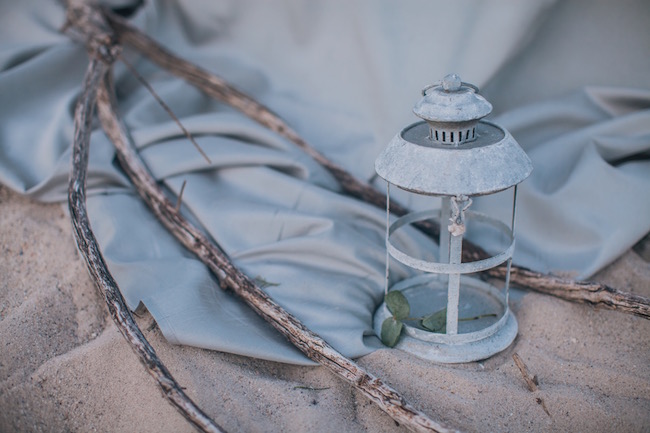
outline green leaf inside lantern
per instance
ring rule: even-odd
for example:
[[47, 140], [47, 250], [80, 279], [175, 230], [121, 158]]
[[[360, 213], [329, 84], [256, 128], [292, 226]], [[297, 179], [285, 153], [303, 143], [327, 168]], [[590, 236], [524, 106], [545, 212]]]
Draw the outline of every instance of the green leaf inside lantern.
[[410, 307], [408, 301], [404, 295], [399, 291], [392, 291], [387, 294], [385, 299], [386, 305], [391, 313], [392, 313], [394, 318], [398, 320], [404, 320], [408, 318], [410, 313]]
[[397, 343], [403, 327], [403, 323], [399, 320], [397, 320], [393, 317], [387, 317], [382, 324], [381, 333], [381, 339], [384, 344], [389, 347], [394, 347]]
[[421, 325], [426, 329], [433, 332], [440, 333], [446, 333], [447, 309], [446, 307], [422, 319]]

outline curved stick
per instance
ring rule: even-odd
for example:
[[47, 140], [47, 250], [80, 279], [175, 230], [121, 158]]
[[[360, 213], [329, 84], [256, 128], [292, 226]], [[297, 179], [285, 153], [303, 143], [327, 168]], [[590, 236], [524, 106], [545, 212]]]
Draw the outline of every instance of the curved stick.
[[[223, 79], [175, 55], [123, 19], [105, 10], [107, 19], [122, 42], [131, 47], [167, 71], [187, 81], [211, 97], [230, 105], [257, 122], [291, 141], [312, 157], [333, 175], [347, 193], [382, 209], [386, 208], [386, 196], [365, 182], [361, 181], [312, 147], [276, 114], [266, 107], [230, 85]], [[512, 265], [511, 284], [570, 301], [589, 304], [594, 306], [633, 314], [650, 320], [650, 298], [632, 294], [595, 282], [584, 282], [563, 279], [550, 274], [540, 273], [520, 266]], [[463, 262], [483, 259], [489, 256], [482, 248], [464, 239], [463, 246]], [[439, 225], [431, 220], [418, 223], [417, 227], [437, 241], [440, 231]], [[487, 272], [489, 276], [503, 279], [506, 271], [506, 265]], [[409, 213], [407, 209], [391, 201], [391, 211], [399, 216]]]
[[338, 352], [319, 336], [307, 328], [294, 316], [285, 310], [273, 300], [249, 278], [236, 267], [222, 250], [203, 233], [184, 218], [175, 204], [168, 199], [136, 152], [130, 135], [121, 122], [118, 116], [112, 83], [105, 81], [98, 94], [98, 114], [104, 130], [116, 147], [118, 159], [141, 197], [160, 221], [186, 248], [194, 253], [219, 279], [222, 287], [229, 288], [308, 357], [324, 366], [341, 378], [349, 382], [395, 420], [413, 431], [420, 432], [449, 432], [453, 431], [431, 419], [406, 402], [401, 395], [355, 363]]
[[134, 320], [118, 287], [106, 265], [93, 232], [88, 218], [86, 206], [86, 179], [92, 118], [97, 88], [101, 80], [109, 69], [109, 63], [96, 58], [91, 58], [84, 81], [81, 96], [76, 107], [74, 119], [75, 129], [73, 147], [73, 161], [68, 192], [68, 201], [74, 234], [78, 249], [84, 259], [92, 279], [105, 299], [110, 314], [119, 330], [135, 352], [147, 370], [155, 379], [163, 394], [179, 411], [182, 415], [198, 429], [204, 432], [225, 432], [221, 428], [196, 406], [192, 400], [187, 396], [158, 357], [155, 351], [146, 339]]
[[[631, 293], [622, 291], [599, 282], [568, 280], [549, 274], [545, 274], [522, 267], [512, 265], [510, 281], [519, 286], [541, 293], [554, 296], [565, 300], [623, 312], [635, 315], [650, 320], [650, 299]], [[489, 276], [504, 279], [506, 270], [504, 265], [486, 272]]]

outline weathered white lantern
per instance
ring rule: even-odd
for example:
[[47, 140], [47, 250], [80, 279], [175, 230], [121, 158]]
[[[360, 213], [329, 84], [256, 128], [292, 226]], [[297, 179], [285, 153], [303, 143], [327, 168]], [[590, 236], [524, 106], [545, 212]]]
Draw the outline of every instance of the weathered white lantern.
[[[516, 199], [516, 185], [528, 177], [532, 170], [531, 161], [510, 134], [501, 126], [481, 119], [491, 113], [492, 105], [479, 95], [477, 87], [460, 81], [458, 75], [452, 74], [422, 90], [423, 97], [414, 108], [414, 114], [425, 120], [409, 125], [397, 134], [376, 161], [375, 167], [378, 174], [388, 182], [387, 192], [388, 200], [387, 211], [390, 215], [390, 184], [412, 193], [443, 198], [440, 210], [415, 212], [401, 217], [387, 227], [386, 246], [389, 254], [396, 260], [417, 271], [418, 275], [398, 282], [389, 291], [401, 291], [411, 306], [410, 318], [404, 320], [402, 334], [396, 347], [426, 359], [442, 362], [468, 362], [487, 358], [509, 346], [517, 335], [517, 321], [508, 306], [510, 264], [515, 244], [514, 232]], [[415, 256], [401, 247], [398, 232], [407, 226], [432, 218], [440, 222], [440, 254], [437, 261]], [[461, 259], [463, 237], [470, 228], [478, 231], [489, 231], [502, 240], [502, 248], [486, 259], [463, 263]], [[486, 215], [469, 210], [473, 197], [495, 193], [512, 187], [513, 191], [512, 218], [510, 225]], [[498, 266], [507, 263], [508, 271], [504, 287], [500, 289], [482, 279], [468, 275]], [[427, 330], [415, 316], [425, 317], [437, 311], [443, 313], [446, 307], [446, 322], [437, 333]], [[380, 335], [382, 323], [393, 315], [384, 302], [375, 314], [374, 330]], [[390, 262], [387, 257], [387, 286]]]

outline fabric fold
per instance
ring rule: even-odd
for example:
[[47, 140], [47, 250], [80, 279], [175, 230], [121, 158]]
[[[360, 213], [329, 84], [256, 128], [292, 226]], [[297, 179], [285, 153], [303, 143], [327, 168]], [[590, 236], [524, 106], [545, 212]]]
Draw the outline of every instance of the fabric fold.
[[[131, 19], [133, 23], [180, 55], [220, 75], [279, 114], [314, 147], [362, 180], [371, 180], [382, 192], [386, 186], [374, 176], [374, 160], [393, 134], [417, 119], [410, 112], [422, 87], [452, 71], [479, 85], [506, 73], [510, 58], [527, 49], [530, 28], [537, 28], [554, 2], [539, 1], [514, 6], [509, 2], [454, 4], [365, 2], [343, 7], [336, 2], [307, 2], [280, 7], [257, 0], [220, 3], [188, 0], [181, 2], [151, 1]], [[146, 164], [173, 201], [186, 181], [181, 210], [279, 303], [345, 355], [357, 358], [382, 346], [372, 331], [372, 316], [383, 295], [385, 280], [384, 211], [343, 194], [334, 177], [296, 146], [220, 102], [216, 102], [127, 49], [124, 54], [184, 123], [213, 162], [207, 163], [158, 104], [123, 66], [114, 67], [119, 109]], [[533, 160], [535, 171], [519, 188], [516, 263], [538, 270], [589, 277], [650, 231], [650, 90], [590, 86], [561, 97], [513, 109], [493, 119], [509, 129]], [[139, 199], [116, 162], [113, 147], [96, 123], [91, 138], [88, 208], [91, 222], [108, 264], [132, 310], [144, 303], [169, 341], [277, 361], [307, 365], [312, 363], [239, 300], [221, 289], [205, 267], [176, 242]], [[63, 21], [63, 9], [51, 2], [34, 0], [4, 6], [0, 19], [0, 184], [41, 201], [66, 201], [74, 109], [87, 61], [85, 50], [57, 33], [53, 21]], [[427, 258], [437, 255], [437, 245], [415, 230], [407, 230], [396, 241]], [[509, 221], [512, 192], [476, 201], [475, 208]], [[416, 210], [437, 205], [435, 200], [411, 198], [396, 190], [393, 198]], [[391, 271], [391, 283], [411, 274], [399, 265]], [[478, 232], [473, 239], [488, 248], [492, 240]], [[436, 26], [428, 25], [433, 14], [440, 17]], [[431, 44], [444, 38], [454, 44]], [[552, 87], [552, 77], [539, 86]]]

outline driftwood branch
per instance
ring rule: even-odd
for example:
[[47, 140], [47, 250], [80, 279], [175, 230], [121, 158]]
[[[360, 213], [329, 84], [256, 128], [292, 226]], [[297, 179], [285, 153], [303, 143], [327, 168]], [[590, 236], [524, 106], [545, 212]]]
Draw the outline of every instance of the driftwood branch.
[[[332, 173], [349, 194], [380, 207], [385, 207], [386, 197], [364, 182], [358, 180], [311, 147], [275, 114], [249, 97], [228, 85], [225, 81], [173, 55], [123, 20], [98, 7], [71, 0], [68, 5], [68, 21], [66, 25], [74, 38], [85, 44], [91, 54], [91, 60], [75, 116], [75, 137], [73, 147], [73, 166], [69, 191], [69, 203], [76, 240], [92, 277], [105, 297], [109, 310], [119, 329], [138, 355], [150, 374], [156, 379], [164, 394], [192, 424], [203, 431], [223, 431], [187, 397], [161, 362], [135, 323], [115, 282], [106, 267], [88, 221], [85, 204], [85, 185], [91, 117], [97, 90], [101, 121], [106, 131], [118, 148], [121, 161], [143, 198], [172, 233], [210, 268], [224, 285], [242, 297], [252, 308], [312, 359], [322, 364], [351, 383], [396, 420], [414, 431], [451, 431], [410, 406], [400, 395], [350, 360], [344, 357], [279, 306], [231, 263], [223, 251], [183, 218], [177, 207], [168, 200], [148, 172], [131, 146], [130, 137], [119, 121], [112, 98], [111, 82], [106, 81], [98, 90], [97, 86], [119, 54], [119, 41], [130, 45], [169, 71], [185, 79], [216, 99], [226, 102], [296, 144]], [[571, 281], [513, 266], [513, 283], [567, 299], [617, 309], [650, 318], [648, 299], [621, 292], [604, 285]], [[475, 260], [486, 255], [483, 250], [467, 242], [465, 250], [467, 260]], [[428, 222], [422, 228], [436, 239], [440, 228], [433, 222]], [[397, 214], [404, 214], [408, 210], [395, 205], [392, 210]], [[492, 276], [503, 278], [503, 270], [494, 270]]]
[[[551, 274], [545, 274], [522, 267], [512, 266], [510, 281], [518, 286], [541, 293], [554, 296], [569, 301], [591, 305], [595, 307], [614, 310], [638, 316], [650, 320], [650, 298], [622, 291], [599, 282], [581, 281], [560, 278]], [[499, 267], [486, 272], [490, 276], [504, 279], [506, 271], [505, 267]]]
[[[131, 47], [164, 69], [194, 85], [208, 95], [230, 105], [257, 122], [291, 141], [306, 152], [333, 175], [347, 193], [384, 210], [386, 203], [386, 196], [375, 189], [366, 182], [361, 181], [312, 147], [278, 116], [269, 109], [230, 85], [223, 79], [175, 55], [123, 19], [106, 11], [106, 17], [115, 30], [117, 36], [123, 44]], [[650, 299], [619, 290], [598, 282], [583, 282], [565, 279], [513, 265], [510, 282], [515, 285], [570, 301], [589, 304], [602, 308], [611, 309], [650, 319]], [[463, 261], [468, 262], [485, 258], [489, 256], [483, 249], [468, 241], [463, 241]], [[434, 240], [438, 239], [440, 228], [435, 221], [426, 221], [417, 225], [420, 229], [431, 236]], [[488, 276], [504, 279], [506, 270], [505, 265], [489, 271]], [[391, 211], [397, 215], [404, 215], [409, 211], [396, 203], [391, 202]]]
[[93, 279], [105, 296], [110, 311], [119, 329], [138, 355], [150, 374], [156, 379], [166, 397], [179, 409], [182, 414], [201, 431], [223, 431], [187, 397], [158, 358], [133, 319], [117, 285], [106, 266], [88, 220], [85, 203], [85, 185], [92, 112], [96, 100], [103, 129], [116, 146], [121, 163], [143, 199], [162, 222], [184, 245], [198, 256], [220, 280], [222, 285], [231, 289], [310, 358], [323, 365], [352, 384], [394, 419], [413, 431], [422, 432], [449, 432], [453, 431], [432, 420], [407, 403], [397, 392], [338, 352], [275, 302], [232, 264], [224, 252], [181, 215], [179, 208], [168, 199], [138, 157], [128, 132], [119, 121], [109, 69], [119, 55], [120, 47], [98, 10], [83, 3], [77, 5], [70, 2], [67, 27], [72, 28], [91, 53], [91, 60], [75, 119], [75, 139], [73, 145], [73, 168], [70, 182], [69, 199], [75, 237]]
[[231, 290], [242, 299], [256, 312], [306, 355], [350, 383], [395, 420], [411, 430], [418, 432], [450, 432], [451, 430], [432, 420], [409, 404], [394, 390], [385, 384], [381, 380], [338, 352], [319, 336], [307, 328], [296, 318], [275, 302], [249, 278], [236, 268], [224, 252], [197, 228], [187, 221], [173, 202], [167, 198], [137, 154], [130, 135], [118, 117], [114, 93], [110, 83], [106, 80], [98, 95], [98, 114], [104, 130], [116, 147], [119, 161], [140, 195], [163, 225], [189, 250], [193, 252], [219, 279], [222, 286]]
[[224, 431], [196, 406], [184, 392], [158, 357], [154, 349], [148, 342], [134, 320], [126, 303], [103, 258], [89, 222], [86, 206], [86, 177], [92, 117], [97, 87], [111, 65], [106, 60], [93, 57], [90, 61], [84, 82], [81, 96], [77, 105], [74, 118], [75, 128], [73, 147], [73, 162], [69, 185], [68, 200], [74, 234], [78, 248], [85, 262], [92, 279], [105, 299], [110, 314], [119, 330], [135, 352], [147, 370], [155, 379], [163, 394], [180, 412], [185, 418], [200, 430], [206, 432], [220, 432]]

